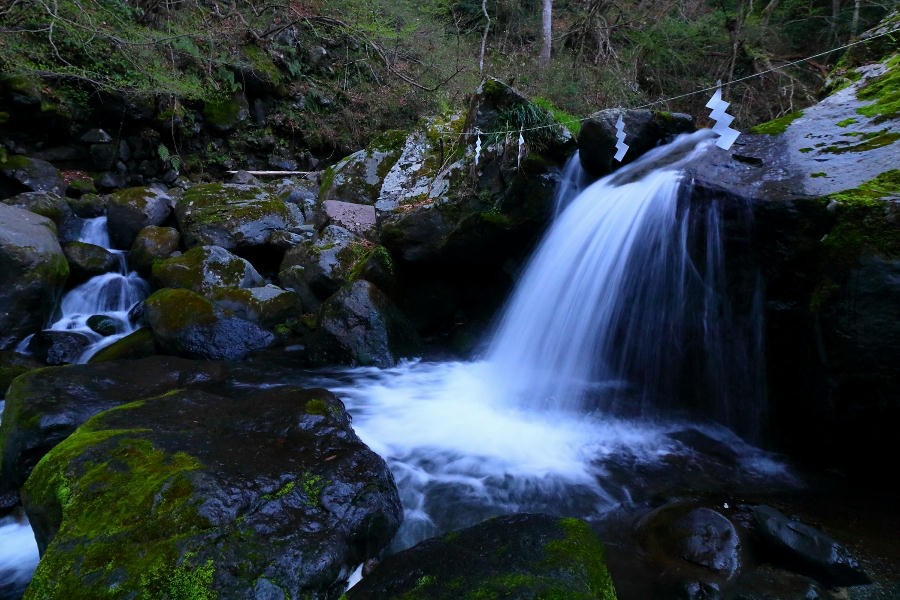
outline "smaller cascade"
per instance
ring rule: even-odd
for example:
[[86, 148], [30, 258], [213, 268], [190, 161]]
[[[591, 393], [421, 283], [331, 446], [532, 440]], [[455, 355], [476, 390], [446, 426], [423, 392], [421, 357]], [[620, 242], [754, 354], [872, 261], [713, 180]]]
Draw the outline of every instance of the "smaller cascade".
[[578, 196], [587, 184], [589, 179], [581, 164], [579, 151], [576, 150], [574, 154], [566, 162], [560, 176], [554, 195], [554, 219], [556, 219], [568, 206], [574, 198]]
[[[90, 341], [76, 362], [84, 363], [99, 350], [137, 330], [129, 318], [129, 310], [149, 294], [149, 284], [135, 272], [128, 270], [124, 251], [112, 249], [107, 228], [107, 217], [85, 219], [78, 241], [102, 247], [118, 257], [118, 271], [97, 275], [66, 293], [61, 302], [58, 317], [46, 331], [67, 332], [82, 335]], [[102, 322], [109, 331], [98, 332], [97, 322]], [[27, 348], [28, 338], [21, 345]]]

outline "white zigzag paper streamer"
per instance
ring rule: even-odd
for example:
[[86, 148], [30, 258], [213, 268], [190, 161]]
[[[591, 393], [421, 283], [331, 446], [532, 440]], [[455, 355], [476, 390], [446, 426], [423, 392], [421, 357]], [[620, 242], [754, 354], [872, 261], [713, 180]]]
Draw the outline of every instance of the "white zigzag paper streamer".
[[617, 140], [616, 146], [617, 152], [614, 156], [615, 160], [621, 162], [630, 147], [624, 143], [626, 136], [624, 132], [624, 123], [622, 115], [620, 113], [616, 125], [617, 132], [616, 136]]
[[524, 147], [525, 141], [523, 135], [523, 129], [524, 128], [520, 127], [518, 142], [517, 165], [517, 169], [520, 168]]
[[716, 83], [719, 87], [706, 105], [706, 107], [711, 109], [710, 117], [716, 121], [712, 130], [719, 135], [716, 145], [723, 149], [728, 150], [740, 135], [740, 132], [729, 127], [734, 118], [725, 112], [730, 103], [726, 102], [722, 99], [721, 80]]
[[479, 162], [480, 155], [482, 147], [480, 136], [480, 130], [475, 129], [478, 133], [476, 141], [475, 150], [475, 165], [477, 166]]

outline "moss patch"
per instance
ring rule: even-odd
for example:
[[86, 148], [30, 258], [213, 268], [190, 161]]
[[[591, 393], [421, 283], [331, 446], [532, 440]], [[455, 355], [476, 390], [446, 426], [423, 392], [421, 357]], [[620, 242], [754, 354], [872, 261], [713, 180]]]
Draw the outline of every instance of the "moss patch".
[[837, 126], [842, 127], [846, 127], [852, 124], [858, 123], [856, 119], [851, 117], [843, 120], [836, 123]]
[[793, 121], [803, 116], [803, 111], [796, 111], [764, 123], [757, 125], [750, 129], [750, 133], [757, 134], [777, 135], [783, 133]]
[[861, 100], [873, 101], [870, 105], [858, 108], [856, 112], [867, 117], [877, 117], [877, 120], [892, 119], [900, 116], [900, 54], [887, 61], [888, 71], [864, 85], [857, 93], [857, 98]]
[[842, 146], [844, 145], [834, 145], [822, 149], [821, 152], [838, 154], [842, 154], [848, 152], [863, 152], [892, 144], [900, 138], [900, 133], [888, 133], [886, 129], [882, 131], [864, 134], [861, 137], [862, 142], [857, 144]]
[[178, 331], [194, 325], [210, 324], [216, 321], [213, 305], [209, 300], [189, 290], [166, 288], [156, 292], [145, 301], [145, 310], [149, 312], [148, 316], [153, 324], [154, 329], [160, 329], [164, 331]]
[[839, 203], [835, 213], [837, 221], [834, 227], [822, 242], [828, 252], [832, 262], [847, 265], [855, 264], [858, 257], [864, 250], [890, 257], [900, 256], [900, 224], [889, 216], [897, 210], [885, 198], [900, 197], [900, 170], [891, 170], [880, 175], [876, 178], [863, 184], [857, 188], [836, 193], [824, 198], [826, 202], [835, 201]]

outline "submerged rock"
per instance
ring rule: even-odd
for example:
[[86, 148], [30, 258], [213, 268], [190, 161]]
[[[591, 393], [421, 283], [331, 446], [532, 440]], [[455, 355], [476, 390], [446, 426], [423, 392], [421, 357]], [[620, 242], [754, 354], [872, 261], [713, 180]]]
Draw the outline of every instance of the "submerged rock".
[[0, 204], [0, 309], [0, 349], [7, 349], [29, 334], [39, 330], [47, 321], [69, 275], [69, 267], [56, 236], [56, 228], [51, 220], [26, 210]]
[[277, 599], [337, 598], [354, 566], [374, 555], [389, 542], [401, 520], [401, 507], [393, 479], [383, 460], [364, 445], [354, 433], [342, 403], [328, 391], [278, 387], [239, 400], [190, 389], [132, 403], [94, 416], [47, 455], [34, 471], [23, 489], [23, 500], [43, 557], [24, 598], [45, 600], [137, 594], [151, 598], [181, 598], [187, 589], [193, 598]]
[[776, 509], [766, 506], [757, 506], [752, 508], [754, 522], [763, 539], [770, 549], [774, 560], [812, 575], [831, 585], [856, 585], [870, 583], [870, 580], [848, 549], [822, 532], [810, 526], [797, 521], [793, 521]]
[[126, 250], [131, 247], [140, 231], [145, 227], [162, 225], [168, 218], [171, 213], [174, 200], [166, 193], [154, 188], [146, 187], [139, 187], [122, 190], [114, 193], [109, 197], [108, 214], [108, 227], [111, 244], [116, 248]]
[[388, 557], [347, 593], [349, 600], [454, 600], [462, 598], [514, 598], [522, 600], [555, 599], [615, 600], [616, 593], [605, 564], [603, 546], [588, 524], [578, 519], [560, 519], [544, 515], [516, 514], [487, 520], [478, 525], [425, 541], [412, 548]]

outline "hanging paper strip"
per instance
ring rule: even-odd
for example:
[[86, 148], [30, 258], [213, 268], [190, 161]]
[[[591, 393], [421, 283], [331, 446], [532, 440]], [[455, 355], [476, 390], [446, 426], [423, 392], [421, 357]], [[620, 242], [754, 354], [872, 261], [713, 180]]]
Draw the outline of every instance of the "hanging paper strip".
[[480, 136], [481, 133], [480, 130], [476, 129], [477, 135], [475, 150], [475, 165], [477, 166], [479, 162], [480, 155], [482, 147]]
[[517, 170], [520, 166], [523, 154], [525, 141], [523, 135], [523, 129], [521, 126], [518, 141], [517, 167]]
[[716, 145], [723, 149], [728, 150], [741, 133], [729, 126], [735, 118], [725, 112], [730, 103], [726, 102], [722, 99], [721, 80], [716, 83], [719, 86], [706, 106], [712, 110], [710, 116], [715, 122], [712, 130], [719, 135]]
[[626, 154], [629, 148], [624, 142], [626, 135], [624, 132], [624, 126], [625, 126], [622, 115], [620, 114], [616, 123], [616, 129], [617, 131], [616, 136], [617, 140], [616, 146], [617, 152], [614, 156], [615, 160], [621, 162]]

